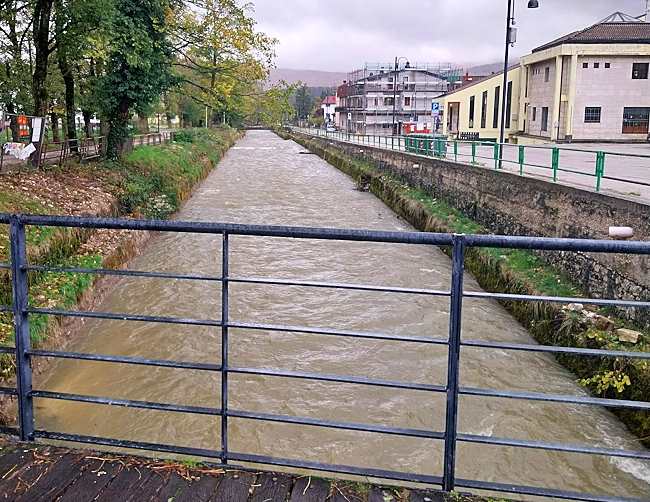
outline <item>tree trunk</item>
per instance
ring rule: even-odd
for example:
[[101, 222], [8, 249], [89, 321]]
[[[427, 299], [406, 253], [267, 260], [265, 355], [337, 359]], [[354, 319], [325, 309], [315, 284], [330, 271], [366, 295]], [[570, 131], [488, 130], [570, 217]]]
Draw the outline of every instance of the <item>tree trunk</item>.
[[51, 112], [50, 114], [50, 118], [53, 140], [53, 142], [56, 143], [60, 142], [59, 116], [56, 112]]
[[92, 124], [91, 122], [92, 116], [91, 112], [87, 110], [83, 110], [82, 113], [83, 114], [84, 126], [85, 136], [88, 138], [92, 137]]
[[32, 91], [34, 103], [34, 116], [43, 117], [47, 115], [48, 95], [46, 81], [48, 70], [50, 31], [50, 24], [53, 2], [55, 0], [37, 0], [34, 8], [33, 27], [33, 35], [35, 55], [34, 60], [32, 87]]
[[129, 131], [128, 127], [130, 115], [130, 104], [125, 98], [120, 103], [118, 113], [116, 117], [112, 119], [109, 125], [109, 132], [107, 142], [107, 156], [111, 159], [118, 159], [126, 149], [126, 140], [128, 139]]
[[138, 124], [138, 128], [141, 134], [147, 134], [150, 132], [149, 129], [149, 125], [148, 118], [146, 115], [142, 114], [138, 114], [139, 119]]

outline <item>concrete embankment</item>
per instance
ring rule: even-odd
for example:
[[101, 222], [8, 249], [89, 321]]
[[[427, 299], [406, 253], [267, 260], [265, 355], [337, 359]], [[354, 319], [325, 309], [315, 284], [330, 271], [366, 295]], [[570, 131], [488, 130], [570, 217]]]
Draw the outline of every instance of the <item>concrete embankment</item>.
[[[627, 225], [633, 227], [639, 240], [650, 239], [649, 207], [642, 204], [506, 173], [456, 164], [442, 160], [310, 137], [297, 133], [279, 132], [286, 139], [292, 139], [357, 180], [418, 229], [435, 232], [481, 233], [588, 238], [607, 238], [609, 226]], [[517, 250], [472, 249], [468, 253], [466, 265], [487, 291], [523, 294], [574, 297], [583, 296], [650, 300], [650, 260], [646, 257], [575, 253], [535, 253]], [[505, 306], [531, 333], [541, 344], [627, 351], [650, 351], [650, 336], [644, 331], [649, 325], [648, 313], [640, 309], [614, 312], [602, 309], [568, 308], [557, 305], [533, 302], [503, 302]], [[601, 397], [646, 401], [650, 392], [650, 369], [647, 362], [622, 358], [580, 357], [561, 355], [559, 361], [578, 376], [582, 385]], [[614, 410], [646, 446], [650, 446], [650, 414], [646, 411]], [[641, 334], [636, 343], [622, 337], [618, 330], [629, 328]]]

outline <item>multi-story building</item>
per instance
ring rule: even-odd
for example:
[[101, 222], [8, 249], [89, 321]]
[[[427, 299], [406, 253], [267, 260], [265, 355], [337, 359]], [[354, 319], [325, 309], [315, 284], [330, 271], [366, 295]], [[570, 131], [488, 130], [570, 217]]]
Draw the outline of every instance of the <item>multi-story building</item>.
[[364, 68], [350, 74], [348, 80], [338, 88], [337, 94], [340, 104], [337, 110], [339, 114], [338, 127], [342, 130], [361, 134], [390, 135], [394, 133], [399, 134], [408, 126], [418, 129], [433, 128], [431, 108], [433, 99], [443, 94], [448, 90], [450, 83], [458, 79], [459, 70], [448, 65], [414, 64], [408, 63], [396, 71], [391, 64], [366, 64]]
[[321, 103], [321, 108], [323, 113], [323, 117], [326, 124], [332, 124], [335, 122], [337, 103], [338, 105], [338, 98], [335, 96], [326, 96]]
[[[534, 49], [532, 53], [521, 58], [521, 63], [509, 70], [506, 108], [505, 141], [528, 142], [571, 141], [645, 141], [649, 139], [650, 105], [650, 24], [621, 13], [616, 13], [588, 28], [571, 33]], [[444, 134], [463, 139], [495, 140], [499, 137], [501, 96], [503, 91], [503, 72], [466, 84], [439, 98]]]
[[585, 29], [571, 33], [535, 49], [522, 59], [520, 113], [523, 119], [519, 125], [522, 140], [583, 141], [620, 141], [647, 140], [649, 136], [650, 106], [650, 24], [619, 12], [606, 19]]

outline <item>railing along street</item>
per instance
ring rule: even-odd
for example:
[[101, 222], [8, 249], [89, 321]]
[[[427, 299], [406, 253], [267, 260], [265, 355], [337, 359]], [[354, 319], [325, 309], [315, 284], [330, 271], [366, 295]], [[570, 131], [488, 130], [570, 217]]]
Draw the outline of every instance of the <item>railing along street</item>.
[[[561, 146], [518, 145], [511, 143], [499, 143], [491, 141], [479, 141], [449, 140], [443, 137], [416, 135], [411, 136], [371, 135], [363, 135], [339, 131], [328, 131], [323, 129], [295, 127], [291, 129], [304, 134], [365, 146], [404, 152], [429, 157], [433, 157], [473, 166], [492, 167], [496, 170], [505, 170], [517, 172], [521, 176], [539, 176], [557, 183], [576, 184], [582, 187], [592, 187], [597, 192], [611, 187], [628, 195], [642, 195], [637, 190], [643, 190], [646, 194], [650, 194], [650, 155], [598, 150], [592, 150]], [[608, 158], [610, 164], [614, 160], [621, 163], [625, 168], [616, 171], [630, 172], [631, 161], [644, 165], [638, 168], [642, 174], [636, 177], [608, 172]]]
[[[646, 309], [650, 302], [621, 299], [566, 298], [465, 291], [463, 285], [466, 249], [478, 247], [574, 252], [622, 253], [633, 255], [650, 255], [650, 243], [483, 235], [456, 235], [410, 232], [394, 232], [167, 221], [151, 221], [0, 214], [0, 223], [10, 226], [11, 260], [0, 267], [10, 271], [13, 289], [13, 305], [0, 306], [0, 311], [14, 313], [15, 347], [1, 347], [0, 352], [15, 357], [18, 386], [0, 388], [0, 393], [15, 397], [18, 402], [18, 428], [5, 427], [3, 432], [19, 436], [24, 442], [45, 439], [178, 454], [218, 460], [230, 465], [235, 462], [287, 467], [436, 485], [447, 491], [461, 488], [599, 502], [634, 499], [571, 492], [557, 489], [460, 478], [456, 474], [456, 449], [459, 442], [620, 458], [650, 460], [650, 452], [469, 434], [458, 431], [459, 400], [466, 396], [549, 402], [571, 405], [650, 410], [650, 402], [464, 387], [459, 372], [462, 349], [468, 347], [507, 351], [520, 351], [593, 357], [630, 358], [650, 361], [650, 353], [520, 344], [507, 342], [464, 339], [461, 335], [463, 302], [482, 298], [523, 302], [581, 303], [589, 305]], [[229, 271], [232, 236], [248, 236], [366, 242], [451, 247], [453, 264], [449, 289], [445, 290], [234, 276]], [[447, 337], [433, 331], [428, 337], [369, 332], [348, 331], [329, 327], [289, 326], [270, 324], [262, 320], [236, 320], [229, 311], [230, 285], [238, 283], [271, 286], [294, 286], [448, 298], [450, 303], [449, 331]], [[229, 329], [284, 332], [306, 336], [315, 335], [443, 346], [448, 348], [447, 379], [445, 384], [411, 383], [371, 378], [235, 366], [229, 359]], [[234, 374], [257, 375], [282, 378], [422, 391], [446, 396], [445, 429], [441, 431], [347, 422], [233, 409], [230, 404], [228, 377]], [[64, 268], [59, 266], [29, 264], [25, 229], [29, 226], [171, 232], [222, 235], [221, 274], [214, 275], [105, 269]], [[341, 465], [233, 451], [228, 443], [230, 418], [279, 423], [436, 440], [444, 444], [443, 472], [424, 474]], [[221, 284], [221, 317], [217, 319], [168, 317], [54, 308], [36, 308], [30, 305], [29, 273], [85, 274], [216, 282]], [[32, 315], [217, 327], [222, 333], [222, 353], [220, 362], [202, 363], [37, 349], [31, 345], [29, 322]], [[216, 408], [71, 394], [34, 388], [32, 382], [32, 364], [41, 358], [82, 360], [116, 364], [171, 368], [221, 374], [221, 404]], [[195, 448], [90, 436], [35, 428], [34, 398], [70, 401], [101, 405], [220, 417], [221, 443], [213, 448]]]

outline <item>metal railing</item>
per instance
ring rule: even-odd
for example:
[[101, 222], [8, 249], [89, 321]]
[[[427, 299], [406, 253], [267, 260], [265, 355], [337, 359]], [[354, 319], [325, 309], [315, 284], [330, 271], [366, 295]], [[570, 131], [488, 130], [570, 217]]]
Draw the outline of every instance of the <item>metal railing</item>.
[[[635, 459], [650, 460], [650, 452], [617, 449], [469, 434], [458, 431], [459, 400], [465, 396], [479, 396], [486, 399], [502, 398], [590, 406], [650, 410], [650, 402], [467, 387], [462, 385], [459, 373], [462, 348], [474, 348], [650, 360], [650, 353], [520, 344], [508, 342], [462, 339], [461, 332], [463, 301], [483, 298], [523, 302], [581, 303], [601, 306], [650, 307], [649, 301], [549, 297], [465, 291], [463, 285], [466, 249], [480, 247], [576, 252], [626, 253], [650, 256], [650, 243], [483, 235], [461, 235], [205, 223], [14, 215], [0, 215], [0, 224], [10, 225], [11, 261], [0, 266], [12, 273], [13, 305], [1, 306], [0, 311], [14, 313], [15, 347], [1, 347], [0, 352], [15, 356], [18, 386], [0, 388], [0, 393], [17, 397], [18, 403], [19, 427], [2, 429], [27, 441], [43, 439], [173, 453], [220, 460], [224, 464], [239, 462], [315, 470], [437, 485], [446, 491], [462, 488], [590, 501], [634, 500], [624, 498], [583, 494], [555, 489], [458, 478], [456, 474], [456, 448], [459, 442]], [[246, 236], [347, 241], [452, 247], [451, 286], [445, 290], [234, 276], [230, 272], [231, 236]], [[449, 336], [433, 333], [427, 337], [300, 326], [287, 326], [233, 319], [229, 313], [230, 283], [272, 286], [294, 286], [449, 298], [450, 303]], [[281, 332], [444, 346], [448, 348], [447, 382], [443, 385], [382, 380], [373, 378], [234, 366], [229, 359], [229, 329]], [[349, 422], [239, 410], [230, 407], [228, 376], [242, 374], [421, 391], [446, 395], [445, 430], [439, 431]], [[30, 264], [27, 259], [26, 227], [33, 226], [217, 234], [222, 236], [222, 266], [220, 275], [182, 274], [128, 270], [71, 268]], [[422, 474], [331, 464], [234, 451], [230, 449], [228, 423], [232, 418], [437, 440], [444, 443], [443, 473], [439, 474]], [[89, 274], [216, 282], [221, 284], [221, 319], [184, 318], [32, 307], [29, 301], [28, 277], [30, 273]], [[31, 346], [29, 323], [32, 315], [217, 327], [221, 329], [222, 341], [221, 361], [201, 363], [36, 349]], [[221, 405], [216, 408], [71, 394], [32, 388], [32, 361], [39, 358], [83, 360], [117, 364], [184, 369], [221, 374]], [[130, 408], [221, 417], [221, 443], [218, 449], [194, 448], [81, 435], [35, 428], [33, 398], [60, 400]]]
[[[449, 140], [443, 137], [415, 138], [411, 136], [371, 135], [363, 135], [340, 131], [332, 132], [321, 129], [291, 127], [295, 131], [313, 136], [327, 138], [343, 142], [410, 153], [430, 157], [435, 157], [472, 166], [484, 165], [495, 169], [513, 171], [522, 176], [528, 175], [540, 176], [556, 183], [578, 185], [582, 188], [592, 187], [598, 193], [604, 188], [613, 187], [617, 189], [644, 190], [644, 195], [650, 195], [650, 155], [555, 146], [521, 145], [510, 143], [501, 144], [494, 141], [475, 141]], [[629, 172], [631, 160], [643, 163], [644, 173], [636, 178], [614, 174], [612, 168], [607, 169], [608, 159], [620, 159], [622, 164], [620, 172]], [[532, 156], [537, 160], [531, 161]]]

